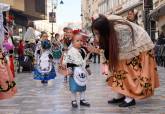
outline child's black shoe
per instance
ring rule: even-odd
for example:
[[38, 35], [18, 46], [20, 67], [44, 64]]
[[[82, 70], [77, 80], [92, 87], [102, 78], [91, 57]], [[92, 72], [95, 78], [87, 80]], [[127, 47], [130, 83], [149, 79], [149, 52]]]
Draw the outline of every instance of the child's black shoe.
[[85, 106], [90, 107], [90, 104], [85, 100], [80, 100], [80, 104], [81, 106]]

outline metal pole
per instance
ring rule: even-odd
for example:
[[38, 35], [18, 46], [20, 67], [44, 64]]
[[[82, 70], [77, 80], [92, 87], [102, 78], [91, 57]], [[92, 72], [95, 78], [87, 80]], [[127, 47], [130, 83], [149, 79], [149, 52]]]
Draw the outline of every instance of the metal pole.
[[[52, 34], [51, 39], [53, 39], [53, 28], [54, 30], [53, 25], [53, 21], [52, 24], [52, 32], [51, 36]], [[53, 0], [52, 1], [52, 14], [53, 12], [53, 7], [54, 9]]]

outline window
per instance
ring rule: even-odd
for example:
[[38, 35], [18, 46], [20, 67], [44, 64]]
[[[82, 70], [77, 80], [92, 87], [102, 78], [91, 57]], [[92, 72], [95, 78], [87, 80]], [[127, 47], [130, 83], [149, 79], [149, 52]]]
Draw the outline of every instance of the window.
[[45, 14], [46, 12], [46, 5], [45, 0], [35, 0], [35, 8], [37, 12]]

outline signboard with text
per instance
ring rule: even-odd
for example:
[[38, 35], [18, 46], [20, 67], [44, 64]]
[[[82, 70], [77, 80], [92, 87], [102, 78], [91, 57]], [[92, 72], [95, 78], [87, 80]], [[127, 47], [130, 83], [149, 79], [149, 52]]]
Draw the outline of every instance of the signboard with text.
[[52, 23], [56, 23], [56, 13], [54, 12], [49, 12], [49, 22]]

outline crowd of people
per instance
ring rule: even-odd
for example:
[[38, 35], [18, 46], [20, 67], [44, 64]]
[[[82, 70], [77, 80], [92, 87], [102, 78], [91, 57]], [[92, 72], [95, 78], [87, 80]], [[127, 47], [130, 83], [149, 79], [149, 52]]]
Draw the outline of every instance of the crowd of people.
[[[64, 77], [65, 82], [69, 81], [69, 85], [71, 94], [71, 104], [73, 108], [78, 108], [77, 98], [77, 94], [80, 93], [80, 105], [83, 106], [89, 107], [90, 105], [86, 98], [85, 93], [87, 86], [87, 77], [91, 74], [90, 63], [92, 56], [98, 56], [100, 64], [102, 65], [102, 73], [107, 76], [107, 80], [108, 85], [112, 88], [112, 91], [117, 95], [112, 99], [108, 100], [108, 104], [115, 104], [119, 103], [119, 107], [126, 107], [135, 105], [137, 99], [144, 99], [154, 95], [155, 88], [159, 87], [159, 77], [158, 77], [156, 61], [154, 55], [154, 45], [146, 31], [141, 27], [137, 25], [137, 22], [129, 17], [127, 19], [117, 16], [113, 16], [109, 19], [103, 15], [98, 15], [100, 16], [93, 20], [91, 28], [95, 39], [91, 42], [89, 37], [86, 33], [79, 29], [73, 30], [72, 28], [66, 27], [63, 30], [64, 34], [62, 38], [58, 33], [50, 39], [48, 39], [48, 34], [44, 31], [41, 32], [39, 40], [38, 38], [37, 40], [34, 31], [35, 27], [32, 21], [31, 23], [30, 21], [27, 31], [24, 36], [24, 39], [20, 40], [18, 47], [18, 51], [19, 71], [25, 70], [30, 67], [29, 71], [32, 71], [35, 80], [40, 80], [42, 84], [47, 85], [49, 80], [53, 79], [57, 76], [57, 72], [61, 73]], [[4, 40], [1, 47], [0, 52], [0, 99], [8, 98], [16, 93], [16, 84], [14, 80], [15, 73], [14, 72], [14, 64], [13, 52], [14, 46], [10, 45], [9, 40], [12, 37], [7, 30], [3, 38]], [[56, 72], [55, 67], [59, 67]], [[3, 23], [0, 21], [1, 25]]]

